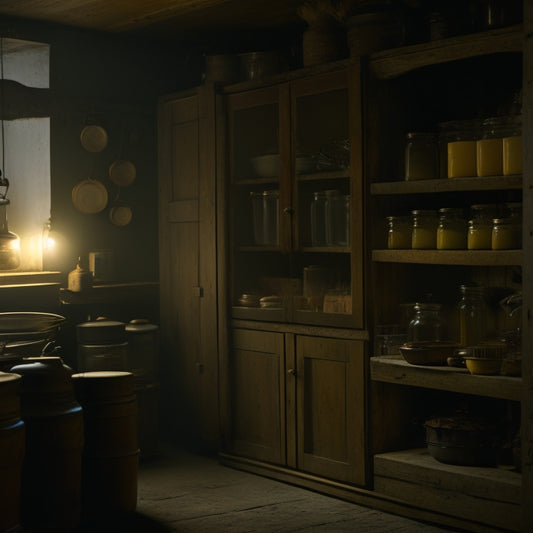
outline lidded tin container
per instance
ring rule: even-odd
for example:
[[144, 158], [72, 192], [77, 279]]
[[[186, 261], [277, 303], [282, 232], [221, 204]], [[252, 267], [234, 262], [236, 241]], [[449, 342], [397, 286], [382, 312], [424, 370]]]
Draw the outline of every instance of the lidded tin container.
[[74, 531], [81, 521], [81, 468], [84, 437], [83, 416], [82, 409], [75, 397], [72, 379], [72, 369], [65, 365], [60, 357], [32, 357], [13, 367], [10, 371], [22, 376], [21, 387], [21, 415], [26, 427], [26, 452], [22, 477], [21, 506], [21, 524], [25, 529], [43, 531]]
[[436, 135], [432, 133], [414, 132], [409, 132], [406, 137], [405, 160], [405, 180], [410, 181], [428, 179], [435, 179], [438, 175], [438, 147]]
[[158, 371], [159, 351], [159, 329], [157, 325], [149, 323], [147, 319], [133, 319], [125, 327], [128, 344], [128, 370], [134, 375], [136, 380], [141, 381], [151, 381], [156, 379]]
[[412, 210], [412, 249], [436, 249], [437, 231], [438, 220], [436, 212], [432, 210]]
[[21, 376], [17, 374], [0, 372], [0, 470], [2, 474], [2, 485], [6, 487], [0, 499], [0, 531], [18, 531], [21, 484], [21, 477], [25, 448], [25, 426], [21, 418], [19, 389], [21, 380]]
[[388, 227], [387, 234], [387, 245], [388, 249], [410, 249], [412, 244], [412, 224], [411, 217], [407, 216], [390, 216], [386, 218]]
[[437, 231], [437, 249], [444, 250], [451, 250], [466, 249], [467, 245], [467, 224], [465, 219], [463, 210], [456, 208], [441, 208], [439, 211], [439, 221]]

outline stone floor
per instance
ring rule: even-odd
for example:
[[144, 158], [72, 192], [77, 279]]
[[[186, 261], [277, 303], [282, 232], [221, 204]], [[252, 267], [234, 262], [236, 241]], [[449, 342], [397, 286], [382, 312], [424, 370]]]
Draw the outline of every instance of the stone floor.
[[269, 479], [223, 466], [216, 458], [191, 454], [169, 448], [155, 457], [141, 462], [138, 481], [138, 500], [137, 511], [134, 516], [114, 523], [94, 524], [83, 529], [87, 533], [99, 532], [158, 533], [172, 532], [177, 533], [275, 533], [319, 533], [351, 532], [362, 533], [441, 533], [448, 530], [360, 506]]

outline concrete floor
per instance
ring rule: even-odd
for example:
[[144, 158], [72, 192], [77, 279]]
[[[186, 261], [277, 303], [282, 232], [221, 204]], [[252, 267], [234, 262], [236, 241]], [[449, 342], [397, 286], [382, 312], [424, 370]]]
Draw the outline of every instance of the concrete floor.
[[167, 448], [156, 457], [141, 461], [138, 480], [138, 500], [137, 511], [134, 516], [114, 523], [92, 524], [82, 530], [87, 533], [99, 532], [158, 533], [218, 533], [222, 532], [241, 533], [318, 533], [352, 532], [361, 533], [437, 533], [449, 530], [374, 510], [221, 465], [215, 457], [205, 457]]

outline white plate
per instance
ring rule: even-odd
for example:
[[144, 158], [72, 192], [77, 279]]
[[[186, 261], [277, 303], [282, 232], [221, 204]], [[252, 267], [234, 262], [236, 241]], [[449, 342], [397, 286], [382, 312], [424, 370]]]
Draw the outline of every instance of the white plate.
[[108, 141], [108, 136], [106, 130], [100, 126], [94, 125], [90, 125], [85, 127], [84, 127], [80, 135], [80, 140], [82, 145], [87, 151], [92, 152], [99, 152], [105, 149], [107, 145]]
[[72, 201], [77, 210], [85, 214], [95, 214], [104, 210], [108, 202], [108, 193], [106, 188], [100, 181], [89, 178], [78, 183], [72, 190]]

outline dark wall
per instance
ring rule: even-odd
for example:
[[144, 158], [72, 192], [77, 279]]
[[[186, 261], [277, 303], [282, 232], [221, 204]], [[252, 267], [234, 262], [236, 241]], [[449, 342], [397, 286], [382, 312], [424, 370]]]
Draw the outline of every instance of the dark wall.
[[[199, 80], [190, 68], [188, 51], [172, 49], [167, 44], [63, 27], [43, 23], [0, 18], [0, 30], [3, 36], [50, 43], [51, 143], [52, 218], [53, 229], [65, 237], [66, 250], [58, 266], [65, 275], [75, 267], [77, 255], [87, 256], [90, 251], [100, 249], [114, 249], [117, 281], [154, 280], [158, 278], [157, 218], [157, 100], [160, 95], [196, 85]], [[105, 184], [109, 194], [109, 205], [103, 212], [90, 215], [80, 213], [72, 203], [72, 189], [80, 181], [89, 177], [97, 178]], [[99, 153], [88, 152], [81, 146], [80, 133], [86, 124], [98, 124], [106, 129], [109, 139], [107, 147]], [[134, 163], [137, 173], [134, 183], [119, 189], [109, 180], [108, 168], [115, 159], [127, 159]], [[108, 213], [117, 196], [132, 206], [133, 218], [128, 226], [118, 227], [110, 222]]]

